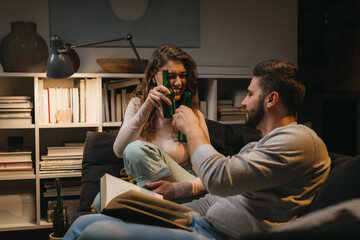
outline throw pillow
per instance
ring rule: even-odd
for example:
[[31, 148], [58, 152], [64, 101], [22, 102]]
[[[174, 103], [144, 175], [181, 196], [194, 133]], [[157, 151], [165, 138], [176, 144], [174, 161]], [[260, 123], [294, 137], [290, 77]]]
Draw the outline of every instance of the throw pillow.
[[108, 133], [100, 132], [88, 132], [85, 142], [83, 157], [82, 182], [80, 196], [80, 210], [87, 211], [91, 210], [91, 205], [96, 195], [100, 190], [100, 179], [106, 172], [116, 177], [120, 177], [120, 170], [124, 167], [122, 159], [118, 158], [113, 151], [113, 144], [115, 140], [116, 136], [112, 134]]

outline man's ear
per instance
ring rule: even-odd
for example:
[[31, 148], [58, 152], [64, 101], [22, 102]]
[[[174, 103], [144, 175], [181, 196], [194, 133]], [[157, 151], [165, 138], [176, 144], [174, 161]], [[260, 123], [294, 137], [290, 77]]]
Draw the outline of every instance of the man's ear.
[[266, 105], [270, 108], [274, 106], [278, 103], [279, 99], [279, 95], [278, 93], [274, 91], [274, 92], [269, 93], [267, 97], [266, 98]]

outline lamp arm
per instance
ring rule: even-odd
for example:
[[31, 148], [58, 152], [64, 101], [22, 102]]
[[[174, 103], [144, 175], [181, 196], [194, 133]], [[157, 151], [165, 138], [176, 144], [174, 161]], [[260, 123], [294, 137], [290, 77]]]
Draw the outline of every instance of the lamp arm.
[[134, 44], [133, 44], [132, 40], [129, 40], [131, 46], [137, 58], [144, 73], [145, 73], [145, 68], [144, 64], [139, 55]]
[[88, 43], [84, 44], [76, 45], [65, 44], [65, 48], [63, 49], [58, 49], [57, 52], [60, 53], [66, 53], [70, 51], [71, 49], [83, 47], [91, 46], [105, 43], [117, 41], [125, 40], [129, 41], [132, 48], [136, 56], [137, 60], [138, 60], [143, 71], [144, 73], [145, 71], [145, 67], [137, 51], [135, 46], [132, 41], [132, 36], [131, 34], [127, 34], [125, 37], [109, 40], [92, 43]]
[[85, 47], [95, 45], [111, 42], [117, 41], [126, 40], [126, 37], [122, 37], [124, 38], [120, 38], [109, 40], [103, 41], [92, 43], [83, 44], [77, 45], [72, 45], [68, 47], [71, 49], [82, 47]]

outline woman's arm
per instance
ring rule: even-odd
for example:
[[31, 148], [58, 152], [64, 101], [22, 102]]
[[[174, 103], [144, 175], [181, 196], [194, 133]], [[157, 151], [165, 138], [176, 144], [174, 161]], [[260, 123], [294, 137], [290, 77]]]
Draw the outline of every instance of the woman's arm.
[[151, 112], [153, 108], [161, 106], [161, 101], [165, 101], [167, 104], [171, 105], [171, 101], [162, 93], [171, 93], [165, 86], [160, 85], [150, 90], [148, 95], [144, 103], [142, 105], [139, 97], [133, 97], [129, 103], [125, 112], [124, 120], [114, 143], [113, 148], [114, 152], [117, 157], [122, 157], [125, 147], [130, 143], [138, 139], [140, 135], [142, 128], [148, 119]]
[[124, 117], [124, 119], [113, 145], [113, 149], [116, 156], [120, 158], [123, 154], [125, 147], [130, 143], [138, 139], [141, 131], [148, 118], [150, 113], [144, 106], [140, 106], [140, 99], [136, 97], [132, 98], [127, 107]]

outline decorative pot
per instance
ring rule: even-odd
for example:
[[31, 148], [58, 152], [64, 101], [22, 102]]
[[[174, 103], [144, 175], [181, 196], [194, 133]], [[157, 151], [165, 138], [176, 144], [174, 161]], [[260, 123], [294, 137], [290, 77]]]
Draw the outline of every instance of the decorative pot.
[[61, 240], [64, 238], [62, 237], [54, 237], [54, 232], [53, 232], [49, 234], [49, 240]]
[[47, 45], [45, 41], [36, 31], [36, 24], [33, 22], [16, 21], [18, 22], [11, 22], [11, 31], [2, 41], [0, 47], [0, 61], [3, 67], [4, 72], [45, 72], [46, 68], [46, 63], [49, 52]]

